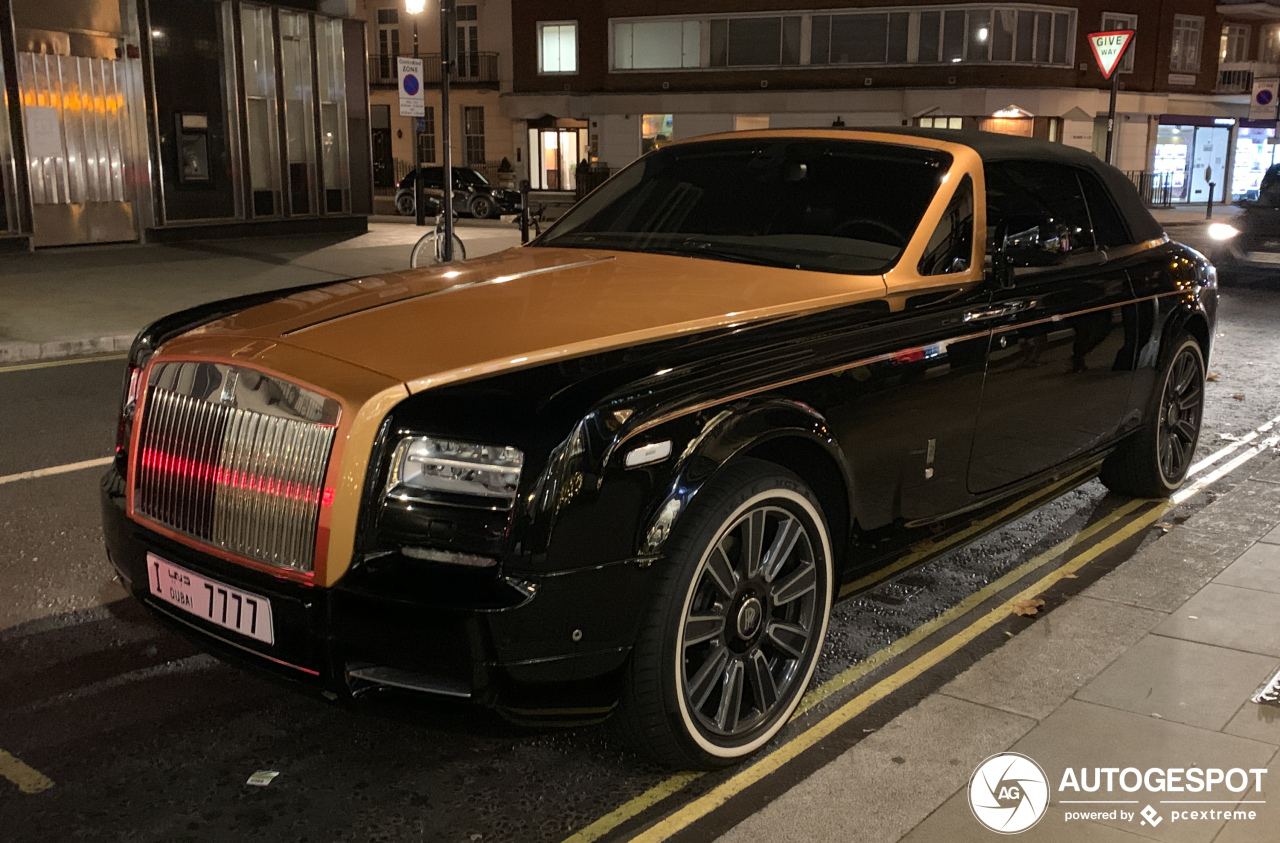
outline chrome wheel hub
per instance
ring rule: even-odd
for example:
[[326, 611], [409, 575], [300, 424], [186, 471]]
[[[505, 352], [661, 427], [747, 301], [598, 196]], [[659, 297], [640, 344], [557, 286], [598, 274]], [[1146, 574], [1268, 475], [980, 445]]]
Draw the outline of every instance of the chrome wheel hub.
[[736, 630], [739, 637], [745, 640], [749, 640], [755, 637], [760, 628], [764, 610], [760, 600], [753, 596], [743, 601], [737, 613]]

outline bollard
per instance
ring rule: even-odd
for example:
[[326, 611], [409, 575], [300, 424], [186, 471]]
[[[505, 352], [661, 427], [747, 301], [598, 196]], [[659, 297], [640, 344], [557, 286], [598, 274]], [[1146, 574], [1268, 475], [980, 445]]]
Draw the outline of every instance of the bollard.
[[520, 183], [519, 188], [521, 199], [520, 223], [521, 245], [526, 244], [529, 240], [529, 195], [530, 185], [529, 180], [523, 179]]
[[1206, 219], [1212, 219], [1213, 206], [1214, 200], [1214, 190], [1216, 183], [1211, 181], [1209, 184], [1209, 189], [1206, 213]]

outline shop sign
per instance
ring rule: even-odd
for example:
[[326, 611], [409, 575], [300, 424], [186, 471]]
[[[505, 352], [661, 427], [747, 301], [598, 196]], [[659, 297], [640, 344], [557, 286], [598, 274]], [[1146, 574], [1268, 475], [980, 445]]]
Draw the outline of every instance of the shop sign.
[[1104, 78], [1110, 79], [1121, 58], [1133, 39], [1134, 30], [1118, 30], [1104, 32], [1092, 33], [1088, 35], [1089, 42]]
[[425, 104], [422, 86], [423, 63], [421, 59], [398, 57], [397, 61], [399, 76], [399, 112], [401, 117], [425, 117]]
[[1264, 78], [1255, 77], [1253, 81], [1249, 115], [1250, 120], [1277, 120], [1277, 93], [1280, 86], [1280, 80], [1274, 77]]

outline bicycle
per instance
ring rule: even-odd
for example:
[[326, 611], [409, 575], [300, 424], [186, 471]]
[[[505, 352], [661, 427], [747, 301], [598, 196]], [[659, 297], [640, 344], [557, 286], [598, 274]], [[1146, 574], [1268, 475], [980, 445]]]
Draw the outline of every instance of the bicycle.
[[[531, 238], [540, 236], [542, 229], [544, 223], [549, 221], [545, 214], [546, 203], [532, 206], [528, 213], [528, 228]], [[517, 214], [513, 224], [519, 228], [521, 224], [521, 216], [524, 212], [522, 210], [521, 214]]]
[[[443, 218], [443, 211], [436, 214], [436, 222], [433, 230], [423, 235], [414, 246], [410, 255], [410, 268], [417, 268], [421, 266], [432, 265], [444, 262], [443, 249], [444, 242], [443, 235], [445, 228]], [[465, 245], [455, 232], [452, 238], [453, 244], [453, 261], [461, 261], [466, 259]], [[456, 225], [457, 216], [456, 211], [453, 216]]]

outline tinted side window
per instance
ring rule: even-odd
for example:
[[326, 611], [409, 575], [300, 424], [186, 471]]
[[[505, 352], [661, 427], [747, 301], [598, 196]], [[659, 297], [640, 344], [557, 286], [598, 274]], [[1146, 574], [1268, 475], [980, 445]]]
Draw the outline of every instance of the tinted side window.
[[974, 208], [973, 187], [971, 177], [966, 175], [952, 197], [942, 217], [929, 240], [918, 267], [919, 272], [923, 277], [964, 271], [968, 269], [972, 254], [973, 220]]
[[1076, 171], [1085, 196], [1092, 224], [1094, 239], [1097, 246], [1102, 247], [1126, 245], [1132, 243], [1132, 237], [1109, 192], [1096, 176], [1086, 171]]
[[1003, 219], [1013, 216], [1034, 216], [1049, 217], [1070, 227], [1077, 234], [1076, 248], [1089, 248], [1094, 246], [1092, 227], [1088, 208], [1075, 169], [1069, 166], [1044, 162], [1007, 161], [988, 164], [985, 169], [988, 209], [987, 245], [989, 249], [994, 241], [995, 229]]

